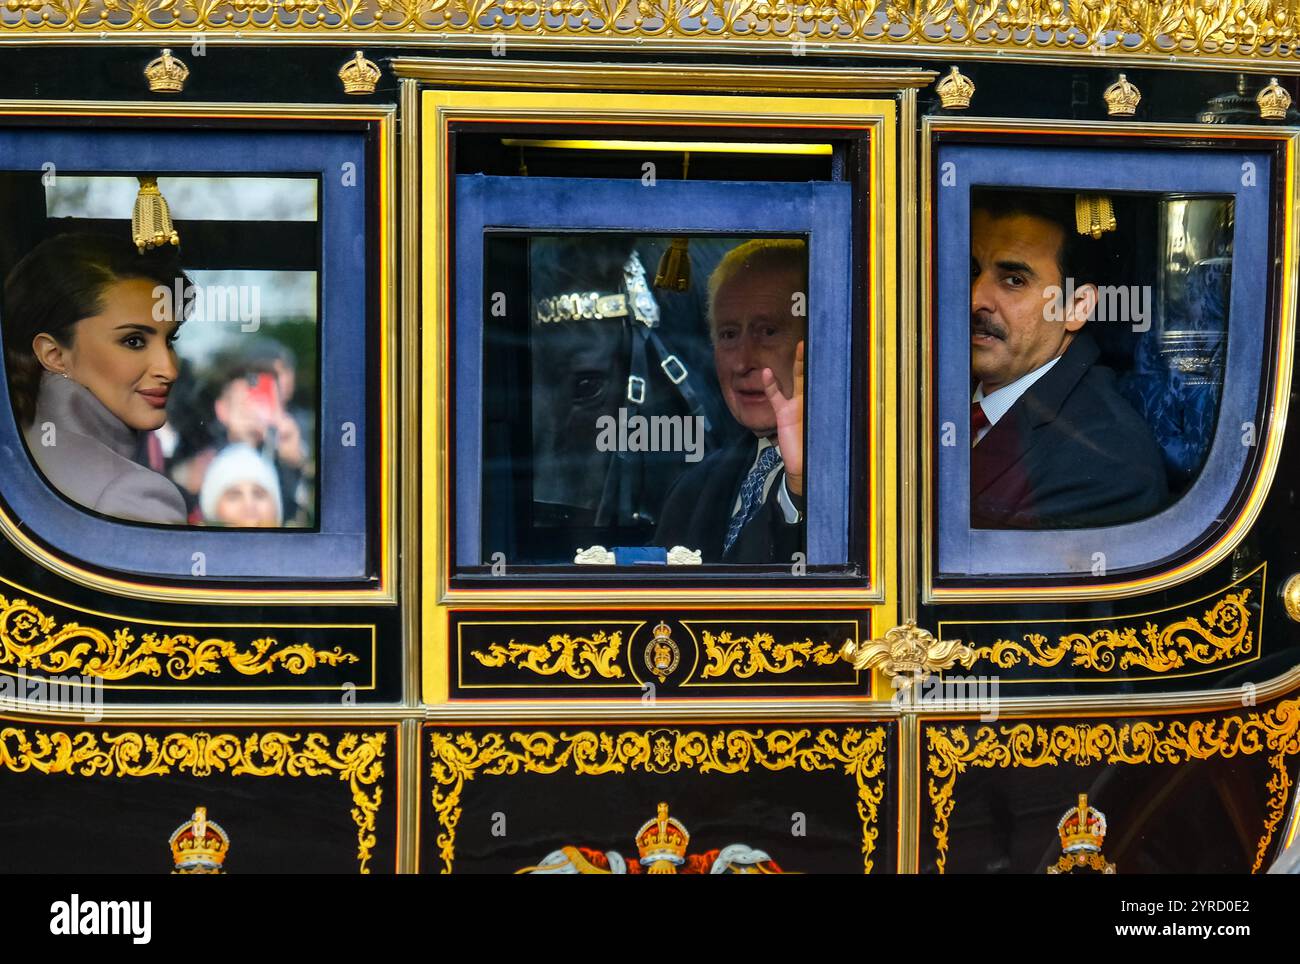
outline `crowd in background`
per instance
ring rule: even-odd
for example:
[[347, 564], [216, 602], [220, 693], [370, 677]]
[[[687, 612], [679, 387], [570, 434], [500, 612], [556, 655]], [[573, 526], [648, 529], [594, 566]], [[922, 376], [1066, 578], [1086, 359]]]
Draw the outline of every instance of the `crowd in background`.
[[151, 437], [148, 466], [168, 476], [183, 492], [190, 524], [249, 527], [312, 526], [315, 522], [315, 460], [311, 446], [315, 415], [307, 408], [296, 405], [297, 361], [292, 351], [273, 339], [258, 337], [221, 352], [201, 373], [189, 361], [182, 361], [182, 373], [168, 402], [168, 422]]

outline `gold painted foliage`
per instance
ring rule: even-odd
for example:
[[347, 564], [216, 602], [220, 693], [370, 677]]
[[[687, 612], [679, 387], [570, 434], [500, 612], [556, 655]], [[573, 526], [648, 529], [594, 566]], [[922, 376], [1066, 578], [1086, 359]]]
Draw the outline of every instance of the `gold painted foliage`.
[[485, 652], [472, 651], [471, 655], [484, 666], [498, 668], [508, 663], [543, 676], [565, 675], [573, 679], [587, 679], [593, 671], [602, 678], [617, 679], [624, 675], [621, 667], [615, 664], [622, 652], [622, 634], [618, 631], [608, 634], [603, 631], [598, 631], [590, 637], [575, 637], [568, 634], [554, 634], [543, 644], [522, 643], [512, 640], [506, 645], [492, 643]]
[[31, 730], [18, 724], [0, 727], [0, 767], [17, 774], [30, 771], [86, 777], [149, 777], [181, 772], [202, 778], [215, 773], [259, 777], [334, 777], [348, 784], [352, 801], [351, 816], [357, 827], [357, 854], [360, 872], [366, 874], [375, 842], [376, 817], [382, 800], [383, 757], [387, 736], [384, 732], [343, 733], [334, 738], [320, 731], [303, 734], [270, 731], [241, 736], [233, 733], [173, 732], [157, 735], [149, 731], [57, 731]]
[[99, 629], [72, 623], [62, 625], [25, 600], [0, 597], [0, 667], [37, 670], [55, 674], [75, 673], [110, 680], [122, 680], [137, 676], [166, 676], [179, 681], [220, 672], [227, 667], [244, 676], [268, 674], [279, 668], [299, 677], [319, 665], [335, 666], [359, 662], [359, 657], [338, 647], [326, 651], [304, 643], [281, 646], [273, 637], [256, 638], [243, 650], [233, 641], [182, 634], [142, 633], [139, 643], [129, 630], [117, 627], [111, 635]]
[[1023, 638], [1025, 643], [1003, 639], [976, 650], [977, 658], [989, 660], [999, 667], [1009, 668], [1024, 660], [1032, 665], [1051, 667], [1058, 665], [1066, 655], [1072, 654], [1071, 665], [1103, 673], [1142, 667], [1154, 673], [1163, 673], [1182, 668], [1190, 663], [1205, 665], [1229, 662], [1254, 653], [1254, 634], [1251, 630], [1251, 614], [1247, 604], [1251, 589], [1227, 595], [1204, 613], [1203, 620], [1188, 616], [1161, 628], [1149, 620], [1139, 632], [1132, 628], [1102, 628], [1089, 633], [1070, 633], [1062, 635], [1052, 644], [1044, 634], [1028, 633]]
[[810, 663], [821, 666], [833, 665], [840, 661], [838, 649], [825, 642], [815, 643], [810, 639], [777, 645], [771, 633], [756, 633], [751, 636], [733, 636], [729, 630], [715, 635], [705, 629], [701, 635], [707, 660], [702, 673], [703, 678], [723, 677], [729, 673], [741, 679], [748, 679], [760, 673], [780, 675]]
[[769, 39], [782, 43], [863, 43], [876, 46], [1071, 51], [1089, 56], [1114, 51], [1162, 56], [1174, 53], [1238, 57], [1292, 57], [1297, 36], [1294, 5], [1263, 0], [831, 0], [415, 0], [50, 0], [10, 0], [0, 14], [0, 31], [65, 35], [70, 27], [98, 33], [152, 30], [188, 32], [198, 29], [217, 32], [333, 33], [342, 29], [379, 34], [513, 34], [594, 38]]
[[862, 823], [862, 850], [865, 872], [870, 872], [878, 829], [878, 808], [883, 799], [886, 729], [877, 726], [836, 731], [831, 729], [728, 730], [708, 733], [670, 728], [638, 731], [513, 732], [508, 735], [496, 732], [430, 733], [432, 802], [440, 827], [435, 841], [444, 873], [450, 873], [454, 859], [456, 830], [461, 816], [461, 796], [466, 784], [477, 776], [509, 776], [521, 773], [552, 774], [567, 772], [587, 776], [640, 772], [658, 774], [692, 770], [704, 774], [739, 774], [755, 768], [771, 771], [796, 769], [808, 772], [838, 769], [853, 777], [857, 787], [857, 810]]
[[1190, 761], [1268, 753], [1272, 774], [1267, 784], [1268, 810], [1252, 870], [1259, 871], [1275, 831], [1285, 817], [1291, 784], [1289, 761], [1300, 752], [1300, 698], [1282, 702], [1267, 711], [1188, 721], [1180, 719], [1126, 723], [1117, 727], [1109, 723], [1064, 723], [1051, 726], [1027, 723], [980, 726], [973, 731], [966, 725], [926, 726], [927, 744], [928, 795], [935, 814], [931, 832], [937, 844], [938, 872], [944, 872], [949, 846], [949, 825], [955, 804], [954, 787], [958, 776], [976, 767], [985, 769], [1034, 768], [1071, 764], [1082, 767], [1098, 763], [1125, 765], [1185, 764]]

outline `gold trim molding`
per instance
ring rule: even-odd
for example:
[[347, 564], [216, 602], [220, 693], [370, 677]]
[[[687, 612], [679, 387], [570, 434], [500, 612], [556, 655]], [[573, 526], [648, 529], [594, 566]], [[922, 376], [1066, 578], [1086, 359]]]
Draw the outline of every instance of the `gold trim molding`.
[[138, 641], [129, 629], [118, 627], [110, 633], [73, 622], [61, 624], [24, 599], [0, 597], [0, 673], [9, 668], [57, 674], [77, 674], [117, 682], [141, 675], [160, 677], [164, 673], [173, 680], [187, 681], [194, 677], [220, 674], [226, 667], [244, 676], [270, 674], [279, 669], [300, 677], [319, 665], [336, 666], [361, 662], [359, 657], [337, 646], [326, 651], [301, 642], [282, 646], [269, 635], [253, 640], [246, 649], [231, 641], [212, 637], [201, 639], [193, 634], [144, 632]]
[[1081, 767], [1101, 763], [1109, 765], [1181, 764], [1218, 757], [1251, 756], [1267, 750], [1273, 772], [1267, 784], [1268, 810], [1252, 870], [1258, 873], [1276, 830], [1285, 817], [1292, 780], [1288, 770], [1289, 759], [1300, 752], [1300, 698], [1279, 703], [1270, 710], [1188, 721], [1174, 719], [1120, 724], [1073, 722], [1049, 726], [1040, 722], [978, 727], [973, 732], [965, 725], [926, 725], [928, 797], [934, 813], [931, 834], [937, 845], [936, 866], [944, 874], [950, 845], [950, 821], [955, 805], [954, 788], [958, 775], [974, 768], [991, 769], [1036, 768], [1070, 763]]
[[226, 0], [143, 0], [128, 5], [109, 0], [17, 0], [0, 21], [0, 33], [65, 39], [80, 33], [97, 36], [193, 34], [194, 30], [261, 40], [289, 35], [352, 42], [359, 33], [381, 35], [397, 43], [483, 34], [583, 41], [672, 41], [683, 45], [722, 40], [783, 47], [797, 55], [813, 49], [866, 45], [880, 49], [979, 50], [994, 54], [1024, 51], [1085, 56], [1141, 54], [1151, 58], [1210, 56], [1240, 61], [1293, 58], [1298, 29], [1291, 6], [1232, 0], [1195, 4], [1165, 0], [1116, 0], [1103, 4], [1049, 0], [982, 0], [950, 4], [916, 0], [846, 0], [806, 3], [787, 0], [519, 0], [405, 0], [399, 4], [381, 0], [290, 0], [272, 5]]
[[357, 856], [360, 874], [370, 874], [369, 864], [376, 841], [376, 818], [382, 799], [383, 757], [388, 734], [381, 732], [345, 732], [334, 738], [322, 732], [292, 733], [265, 731], [243, 736], [227, 732], [170, 732], [159, 737], [149, 732], [94, 733], [88, 730], [74, 732], [33, 729], [11, 723], [0, 728], [0, 766], [13, 773], [33, 772], [79, 776], [148, 777], [183, 772], [200, 779], [218, 773], [238, 776], [291, 777], [333, 775], [347, 783], [353, 804], [350, 813], [357, 828]]
[[884, 779], [886, 727], [831, 729], [722, 730], [711, 733], [670, 728], [640, 730], [559, 732], [429, 732], [431, 760], [428, 772], [434, 781], [430, 799], [438, 826], [435, 842], [443, 874], [451, 874], [455, 855], [456, 832], [462, 813], [461, 797], [466, 784], [478, 776], [509, 776], [521, 773], [552, 774], [566, 771], [585, 776], [629, 773], [663, 774], [694, 770], [701, 774], [739, 774], [756, 767], [773, 772], [797, 768], [803, 771], [841, 770], [854, 778], [857, 789], [856, 810], [862, 822], [863, 873], [870, 873], [879, 832], [879, 809], [885, 793]]

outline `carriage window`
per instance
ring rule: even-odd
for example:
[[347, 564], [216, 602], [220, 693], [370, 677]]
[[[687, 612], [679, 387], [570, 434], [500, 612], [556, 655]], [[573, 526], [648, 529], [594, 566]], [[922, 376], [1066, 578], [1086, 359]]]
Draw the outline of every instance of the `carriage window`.
[[855, 415], [850, 404], [853, 310], [852, 187], [844, 182], [661, 181], [650, 191], [638, 179], [460, 176], [456, 182], [454, 538], [457, 569], [471, 577], [498, 573], [502, 564], [523, 575], [604, 565], [643, 575], [742, 570], [773, 577], [843, 571], [849, 563], [849, 480]]
[[315, 177], [224, 176], [146, 178], [82, 175], [51, 178], [5, 177], [4, 205], [30, 244], [7, 253], [4, 324], [9, 392], [28, 448], [49, 485], [76, 504], [126, 522], [252, 528], [313, 528], [317, 518], [315, 451], [318, 419], [318, 191]]
[[974, 189], [971, 202], [971, 518], [973, 527], [996, 529], [1077, 529], [1131, 522], [1151, 516], [1180, 498], [1200, 474], [1213, 439], [1225, 369], [1233, 240], [1232, 197]]
[[809, 293], [807, 241], [800, 236], [669, 236], [494, 232], [485, 237], [485, 277], [482, 540], [485, 563], [498, 553], [524, 564], [677, 564], [786, 565], [806, 548], [804, 368], [815, 347], [808, 344]]
[[963, 143], [939, 145], [939, 162], [953, 177], [936, 191], [935, 267], [938, 416], [934, 439], [939, 576], [1110, 577], [1146, 568], [1184, 552], [1230, 518], [1227, 509], [1254, 462], [1267, 424], [1262, 413], [1265, 353], [1271, 326], [1271, 213], [1274, 209], [1270, 154], [1227, 150], [1106, 149]]

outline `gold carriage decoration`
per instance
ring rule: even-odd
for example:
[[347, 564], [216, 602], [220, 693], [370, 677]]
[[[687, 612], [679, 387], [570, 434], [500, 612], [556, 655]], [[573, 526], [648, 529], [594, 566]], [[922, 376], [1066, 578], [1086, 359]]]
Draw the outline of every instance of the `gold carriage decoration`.
[[[274, 636], [263, 634], [243, 645], [208, 633], [219, 632], [222, 627], [184, 627], [198, 629], [200, 635], [176, 630], [177, 625], [138, 629], [122, 625], [107, 629], [72, 621], [62, 621], [23, 597], [0, 595], [0, 673], [21, 674], [28, 671], [57, 674], [77, 674], [115, 684], [143, 677], [181, 682], [222, 675], [226, 671], [242, 677], [309, 677], [317, 667], [337, 667], [361, 663], [361, 657], [338, 646], [322, 648], [306, 643], [283, 643]], [[22, 589], [15, 584], [0, 578], [0, 588]], [[373, 631], [369, 663], [373, 667]], [[339, 628], [366, 630], [360, 625]]]
[[849, 47], [880, 53], [892, 49], [1093, 56], [1108, 54], [1136, 60], [1195, 55], [1237, 64], [1253, 59], [1286, 60], [1294, 57], [1300, 29], [1291, 5], [1232, 0], [1198, 3], [1163, 0], [979, 0], [960, 3], [934, 3], [929, 0], [799, 0], [444, 0], [285, 0], [257, 5], [235, 0], [139, 0], [12, 0], [0, 14], [0, 33], [43, 35], [64, 41], [78, 30], [99, 35], [166, 36], [201, 31], [267, 39], [299, 33], [350, 40], [362, 32], [400, 42], [424, 35], [549, 38], [644, 41], [767, 41], [795, 47], [794, 53]]
[[153, 777], [184, 773], [200, 778], [216, 773], [242, 777], [334, 777], [347, 785], [351, 802], [350, 815], [356, 827], [356, 855], [359, 873], [368, 874], [376, 841], [376, 822], [383, 796], [384, 757], [388, 736], [386, 732], [287, 732], [267, 730], [245, 734], [202, 730], [188, 732], [168, 731], [157, 735], [149, 730], [57, 730], [0, 720], [0, 768], [15, 773], [31, 772], [78, 777]]
[[[1266, 568], [1263, 564], [1225, 588], [1190, 602], [1148, 613], [1020, 625], [1020, 639], [1000, 637], [973, 648], [976, 666], [1003, 671], [1021, 666], [1060, 670], [1057, 679], [1091, 679], [1120, 676], [1127, 680], [1166, 679], [1212, 670], [1222, 671], [1259, 658], [1262, 627], [1259, 599], [1264, 595]], [[939, 624], [941, 639], [947, 632], [969, 634], [977, 624], [955, 622]], [[1003, 678], [1003, 685], [1034, 681], [1028, 677], [1024, 680]]]
[[638, 772], [655, 775], [692, 770], [702, 775], [729, 775], [761, 770], [838, 771], [851, 777], [856, 788], [856, 809], [861, 822], [861, 850], [864, 873], [871, 873], [880, 827], [880, 807], [884, 798], [887, 729], [879, 724], [836, 729], [826, 728], [725, 729], [711, 733], [670, 727], [608, 731], [493, 731], [428, 732], [430, 758], [426, 772], [432, 779], [431, 802], [436, 824], [432, 829], [441, 873], [452, 873], [464, 786], [477, 777], [570, 772], [581, 777]]
[[1193, 761], [1267, 753], [1271, 771], [1267, 786], [1269, 803], [1251, 872], [1259, 872], [1278, 828], [1286, 818], [1292, 783], [1289, 767], [1300, 751], [1300, 699], [1289, 699], [1264, 710], [1187, 720], [1176, 719], [1142, 720], [1115, 725], [1111, 723], [1027, 721], [977, 726], [938, 723], [925, 726], [925, 766], [928, 776], [925, 786], [934, 819], [929, 833], [935, 844], [937, 871], [944, 874], [950, 845], [950, 823], [956, 803], [954, 791], [959, 776], [976, 768], [988, 770], [1056, 766], [1188, 764]]

